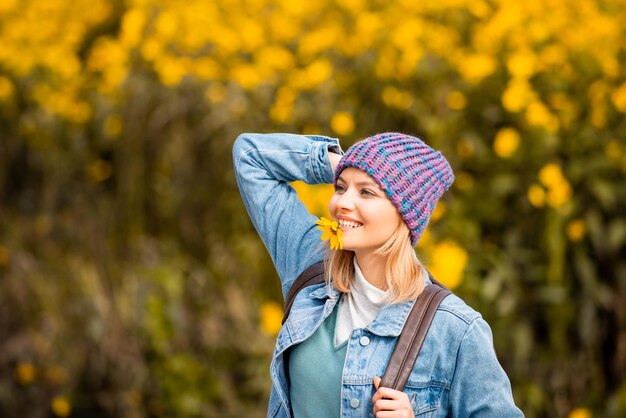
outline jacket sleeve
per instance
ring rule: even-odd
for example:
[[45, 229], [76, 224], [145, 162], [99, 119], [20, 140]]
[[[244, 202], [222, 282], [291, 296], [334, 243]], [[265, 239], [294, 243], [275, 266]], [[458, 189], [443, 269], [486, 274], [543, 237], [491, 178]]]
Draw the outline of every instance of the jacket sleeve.
[[451, 416], [462, 418], [498, 418], [505, 417], [509, 418], [524, 417], [522, 411], [516, 407], [512, 395], [511, 386], [508, 378], [498, 361], [493, 346], [492, 333], [490, 327], [484, 319], [478, 317], [469, 325], [461, 342], [458, 354], [454, 377], [451, 386], [450, 394]]
[[343, 154], [337, 139], [320, 136], [288, 134], [263, 134], [247, 133], [239, 136], [234, 143], [233, 154], [235, 175], [242, 199], [253, 224], [271, 256], [281, 281], [283, 296], [285, 296], [294, 280], [305, 268], [323, 258], [323, 246], [320, 240], [321, 233], [313, 223], [318, 219], [309, 213], [298, 197], [296, 191], [287, 183], [298, 180], [310, 184], [333, 183], [333, 173], [328, 154], [329, 150], [339, 154]]

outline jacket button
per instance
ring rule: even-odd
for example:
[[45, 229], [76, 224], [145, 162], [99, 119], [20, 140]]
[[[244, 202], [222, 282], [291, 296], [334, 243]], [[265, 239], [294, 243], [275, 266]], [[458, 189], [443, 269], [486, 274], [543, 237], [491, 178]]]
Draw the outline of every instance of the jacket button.
[[369, 345], [370, 341], [369, 337], [365, 336], [362, 336], [359, 341], [359, 342], [362, 346], [366, 346]]
[[353, 408], [358, 408], [360, 401], [356, 398], [352, 398], [350, 401], [350, 406]]

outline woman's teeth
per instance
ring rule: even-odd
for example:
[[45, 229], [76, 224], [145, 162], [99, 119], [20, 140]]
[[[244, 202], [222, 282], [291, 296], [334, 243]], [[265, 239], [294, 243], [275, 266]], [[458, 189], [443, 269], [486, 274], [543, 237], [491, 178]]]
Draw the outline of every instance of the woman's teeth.
[[361, 226], [363, 225], [355, 222], [348, 221], [341, 219], [338, 220], [338, 225], [342, 227], [356, 228]]

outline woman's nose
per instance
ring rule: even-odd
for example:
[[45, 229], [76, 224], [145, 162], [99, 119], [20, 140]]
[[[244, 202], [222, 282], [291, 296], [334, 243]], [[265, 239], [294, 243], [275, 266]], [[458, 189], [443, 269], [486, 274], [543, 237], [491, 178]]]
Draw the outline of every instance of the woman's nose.
[[354, 210], [355, 208], [355, 204], [354, 199], [352, 195], [353, 194], [348, 191], [347, 191], [338, 199], [337, 204], [338, 208], [342, 210]]

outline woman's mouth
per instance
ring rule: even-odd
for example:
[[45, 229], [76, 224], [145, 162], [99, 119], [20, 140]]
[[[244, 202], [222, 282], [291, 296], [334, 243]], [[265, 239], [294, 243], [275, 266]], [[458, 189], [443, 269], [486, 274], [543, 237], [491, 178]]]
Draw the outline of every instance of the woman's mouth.
[[362, 224], [357, 222], [349, 221], [342, 219], [338, 219], [338, 225], [342, 231], [344, 231], [354, 229], [362, 226]]

